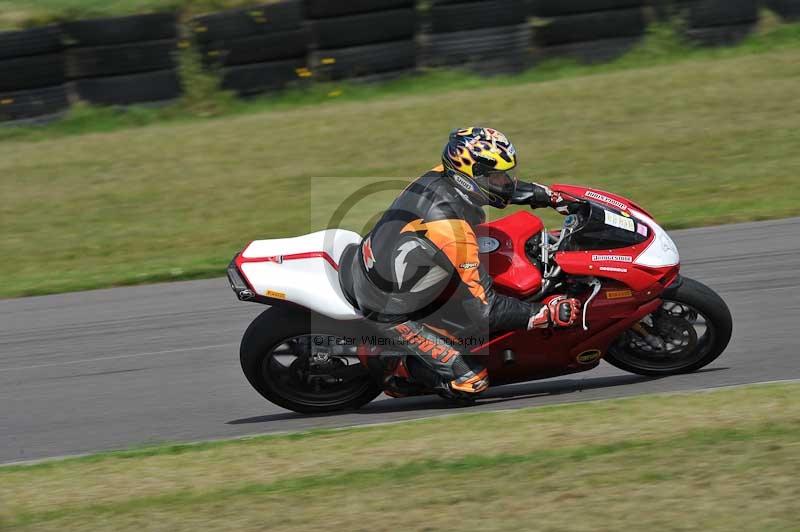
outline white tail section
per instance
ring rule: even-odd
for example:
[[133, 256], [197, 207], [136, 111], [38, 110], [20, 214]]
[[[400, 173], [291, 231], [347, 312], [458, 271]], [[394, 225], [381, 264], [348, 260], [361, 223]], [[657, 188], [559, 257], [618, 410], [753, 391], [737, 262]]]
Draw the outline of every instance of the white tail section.
[[239, 261], [241, 270], [249, 283], [258, 294], [277, 299], [282, 299], [296, 303], [323, 315], [340, 320], [358, 319], [362, 316], [344, 297], [338, 281], [338, 265], [343, 251], [350, 244], [358, 244], [362, 239], [356, 232], [339, 229], [330, 229], [298, 237], [254, 241], [243, 251]]

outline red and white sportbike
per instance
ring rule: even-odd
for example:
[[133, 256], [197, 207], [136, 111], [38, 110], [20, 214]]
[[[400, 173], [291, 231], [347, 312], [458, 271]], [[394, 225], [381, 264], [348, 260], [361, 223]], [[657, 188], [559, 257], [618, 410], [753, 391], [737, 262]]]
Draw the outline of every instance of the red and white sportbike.
[[[732, 319], [726, 304], [714, 291], [699, 282], [679, 275], [680, 257], [672, 239], [643, 208], [621, 196], [600, 190], [557, 184], [551, 188], [574, 205], [559, 231], [547, 231], [538, 217], [523, 210], [477, 228], [482, 263], [489, 269], [496, 291], [523, 299], [538, 300], [551, 293], [566, 293], [583, 301], [582, 321], [572, 328], [505, 331], [487, 339], [473, 350], [488, 355], [482, 358], [493, 385], [522, 382], [585, 371], [596, 367], [602, 359], [619, 368], [642, 375], [661, 376], [694, 371], [712, 362], [724, 351], [732, 334]], [[388, 377], [408, 377], [397, 346], [383, 347], [374, 341], [373, 330], [343, 295], [338, 279], [338, 262], [347, 246], [360, 243], [361, 237], [352, 231], [332, 229], [294, 238], [253, 241], [235, 257], [227, 270], [230, 283], [240, 300], [266, 304], [270, 306], [251, 323], [241, 342], [240, 360], [245, 375], [256, 391], [275, 404], [301, 413], [314, 413], [361, 407], [380, 394]]]

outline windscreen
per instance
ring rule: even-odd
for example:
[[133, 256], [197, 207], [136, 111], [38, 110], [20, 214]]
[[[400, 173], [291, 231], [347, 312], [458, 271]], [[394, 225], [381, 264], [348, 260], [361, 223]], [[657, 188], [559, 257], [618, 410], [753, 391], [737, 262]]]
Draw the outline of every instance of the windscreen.
[[587, 202], [584, 212], [580, 213], [581, 222], [572, 235], [566, 238], [562, 248], [567, 251], [610, 249], [626, 247], [644, 242], [650, 234], [650, 229], [647, 225], [625, 213], [604, 207], [592, 202]]

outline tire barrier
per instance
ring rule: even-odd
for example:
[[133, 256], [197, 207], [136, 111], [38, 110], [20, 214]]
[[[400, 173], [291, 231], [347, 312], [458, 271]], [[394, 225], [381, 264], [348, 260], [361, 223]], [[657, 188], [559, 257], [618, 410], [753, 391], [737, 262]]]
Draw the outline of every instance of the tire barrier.
[[311, 75], [305, 63], [310, 40], [310, 31], [304, 26], [303, 5], [302, 0], [284, 0], [280, 2], [242, 9], [235, 9], [198, 17], [190, 21], [189, 26], [195, 42], [199, 46], [206, 68], [220, 71], [222, 78], [221, 88], [235, 92], [241, 96], [248, 96], [272, 90], [277, 90]]
[[330, 2], [325, 7], [323, 2], [307, 2], [309, 14], [324, 14], [325, 18], [312, 18], [309, 22], [312, 34], [312, 52], [310, 56], [310, 64], [316, 78], [323, 80], [336, 80], [348, 78], [361, 78], [407, 71], [415, 68], [417, 56], [415, 37], [417, 20], [413, 2], [394, 0], [383, 0], [375, 2]]
[[593, 12], [641, 7], [644, 1], [640, 0], [563, 0], [559, 1], [555, 0], [532, 0], [529, 11], [532, 16], [547, 18]]
[[380, 74], [412, 70], [416, 64], [416, 46], [413, 40], [404, 40], [329, 50], [318, 50], [311, 53], [310, 62], [312, 71], [317, 72], [322, 79], [334, 80], [358, 78]]
[[534, 56], [537, 61], [553, 59], [569, 59], [585, 64], [594, 64], [608, 62], [617, 59], [632, 49], [641, 42], [641, 37], [627, 38], [623, 37], [562, 44], [535, 49]]
[[74, 93], [78, 99], [97, 105], [124, 105], [177, 99], [182, 92], [176, 62], [178, 31], [177, 18], [175, 13], [159, 13], [113, 18], [102, 18], [72, 22], [63, 24], [65, 38], [68, 45], [66, 51], [66, 74]]
[[484, 74], [493, 74], [517, 72], [527, 67], [530, 43], [530, 27], [527, 23], [527, 6], [523, 0], [505, 0], [471, 1], [435, 0], [430, 8], [429, 23], [430, 33], [422, 36], [422, 63], [427, 66], [458, 66]]
[[426, 37], [424, 48], [427, 54], [423, 62], [428, 66], [467, 65], [477, 73], [488, 75], [499, 73], [518, 71], [527, 66], [528, 50], [531, 38], [531, 28], [527, 23], [518, 25], [440, 34], [431, 34]]
[[61, 29], [55, 25], [20, 31], [0, 32], [0, 121], [8, 121], [50, 117], [59, 114], [67, 109], [69, 105], [65, 88], [65, 70]]
[[653, 0], [656, 18], [663, 21], [674, 19], [679, 20], [684, 28], [684, 36], [691, 42], [704, 46], [722, 46], [735, 44], [751, 33], [758, 21], [759, 0]]
[[121, 105], [163, 101], [173, 99], [181, 93], [181, 85], [178, 73], [174, 69], [119, 76], [81, 79], [74, 82], [74, 88], [80, 99], [101, 105]]
[[90, 19], [63, 23], [62, 27], [67, 46], [72, 47], [91, 47], [170, 39], [177, 39], [177, 15], [173, 13], [156, 13], [123, 17]]
[[43, 27], [19, 31], [0, 32], [0, 60], [5, 59], [44, 54], [57, 53], [63, 49], [61, 28], [56, 26], [46, 26]]
[[314, 45], [320, 49], [332, 49], [398, 40], [410, 40], [414, 36], [416, 28], [416, 15], [414, 9], [400, 9], [373, 13], [368, 13], [316, 20], [311, 21]]
[[203, 61], [206, 66], [231, 66], [258, 63], [304, 57], [307, 53], [310, 40], [310, 32], [307, 27], [299, 29], [279, 32], [273, 34], [259, 35], [234, 39], [210, 42], [204, 48]]
[[298, 75], [306, 69], [306, 59], [304, 57], [292, 59], [249, 64], [225, 68], [222, 84], [222, 89], [235, 91], [241, 96], [249, 96], [273, 90], [277, 90], [298, 79]]
[[[417, 0], [262, 0], [270, 3], [198, 16], [188, 21], [184, 29], [201, 52], [204, 67], [220, 73], [222, 88], [247, 96], [280, 89], [303, 80], [376, 80], [393, 77], [421, 66], [462, 66], [486, 74], [516, 72], [542, 59], [565, 57], [591, 63], [613, 60], [639, 42], [646, 29], [647, 9], [660, 21], [678, 19], [685, 37], [696, 44], [714, 46], [733, 44], [748, 36], [758, 20], [759, 0], [425, 0], [423, 21], [416, 13]], [[62, 114], [75, 99], [103, 105], [123, 105], [170, 100], [180, 97], [182, 90], [176, 54], [179, 41], [178, 13], [171, 12], [75, 21], [18, 31], [0, 32], [0, 121], [41, 120]], [[764, 5], [785, 20], [800, 20], [800, 0], [764, 0]]]
[[[534, 29], [534, 41], [536, 45], [535, 57], [539, 60], [558, 58], [572, 59], [585, 63], [593, 63], [610, 61], [624, 54], [639, 42], [645, 33], [647, 24], [641, 0], [537, 0], [534, 11], [539, 14], [557, 15], [542, 20]], [[598, 11], [589, 11], [593, 7]]]
[[520, 0], [487, 0], [476, 2], [452, 3], [435, 2], [430, 11], [431, 33], [435, 34], [460, 31], [485, 29], [491, 27], [513, 26], [525, 22], [527, 15], [524, 2]]
[[233, 39], [246, 36], [270, 34], [299, 28], [304, 23], [302, 0], [284, 0], [280, 2], [241, 9], [233, 9], [197, 17], [190, 21], [189, 26], [195, 40], [200, 43]]
[[0, 91], [11, 91], [15, 90], [39, 88], [59, 85], [65, 83], [63, 54], [48, 54], [33, 56], [0, 60]]
[[780, 16], [783, 20], [790, 21], [795, 21], [800, 20], [800, 0], [764, 0], [765, 6]]
[[70, 49], [67, 55], [67, 74], [70, 79], [92, 78], [161, 70], [176, 68], [174, 57], [177, 47], [177, 40], [163, 40], [107, 46]]
[[317, 19], [355, 14], [401, 8], [414, 8], [416, 0], [349, 0], [345, 1], [337, 0], [306, 0], [305, 4], [306, 10], [306, 16], [311, 19]]
[[22, 121], [47, 119], [59, 116], [67, 109], [69, 104], [66, 87], [62, 85], [20, 91], [4, 92], [0, 91], [0, 122], [7, 121]]
[[535, 29], [535, 40], [538, 45], [544, 46], [629, 37], [636, 37], [644, 34], [646, 27], [646, 23], [643, 10], [638, 8], [627, 9], [577, 14], [558, 17]]

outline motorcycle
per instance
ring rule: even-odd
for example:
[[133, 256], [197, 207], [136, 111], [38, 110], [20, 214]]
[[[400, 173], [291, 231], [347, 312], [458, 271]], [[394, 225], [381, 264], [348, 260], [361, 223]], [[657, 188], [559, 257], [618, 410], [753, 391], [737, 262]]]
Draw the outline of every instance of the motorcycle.
[[[551, 186], [571, 206], [560, 230], [548, 231], [540, 218], [524, 210], [476, 227], [481, 262], [493, 278], [496, 292], [535, 302], [552, 293], [563, 293], [583, 300], [581, 322], [572, 328], [502, 331], [489, 337], [470, 351], [482, 354], [493, 385], [523, 382], [592, 370], [603, 360], [624, 371], [647, 376], [664, 376], [696, 371], [714, 361], [726, 349], [732, 333], [732, 315], [721, 297], [702, 283], [680, 275], [680, 257], [675, 243], [646, 210], [627, 198], [603, 190], [569, 185]], [[362, 407], [381, 394], [390, 376], [409, 380], [404, 351], [377, 342], [366, 321], [343, 294], [338, 278], [339, 260], [348, 247], [360, 244], [361, 236], [349, 230], [330, 229], [298, 237], [253, 241], [234, 257], [226, 271], [232, 288], [240, 300], [270, 305], [248, 327], [241, 342], [240, 361], [247, 380], [264, 398], [280, 406], [301, 413], [317, 413]]]

